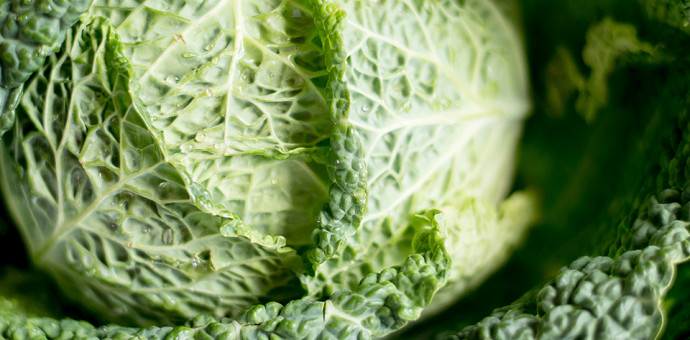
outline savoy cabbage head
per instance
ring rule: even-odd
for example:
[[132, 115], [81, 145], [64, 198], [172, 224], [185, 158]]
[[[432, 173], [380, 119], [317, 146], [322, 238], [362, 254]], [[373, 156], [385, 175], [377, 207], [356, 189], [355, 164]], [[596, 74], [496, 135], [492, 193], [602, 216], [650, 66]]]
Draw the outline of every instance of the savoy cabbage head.
[[512, 183], [517, 142], [529, 106], [527, 72], [515, 5], [506, 1], [369, 1], [339, 0], [87, 1], [0, 1], [1, 124], [0, 179], [4, 202], [22, 237], [32, 265], [51, 276], [63, 293], [100, 323], [120, 324], [100, 328], [68, 319], [59, 321], [20, 311], [21, 301], [3, 298], [0, 331], [8, 337], [138, 336], [301, 337], [369, 337], [386, 335], [425, 313], [432, 314], [480, 283], [503, 262], [520, 241], [535, 213], [532, 195], [520, 191], [505, 199]]
[[682, 264], [690, 259], [690, 3], [685, 0], [261, 0], [130, 0], [0, 0], [0, 186], [8, 220], [0, 225], [0, 338], [235, 339], [365, 339], [374, 337], [476, 339], [674, 339], [690, 337], [690, 266]]
[[[690, 268], [682, 262], [690, 260], [690, 65], [690, 4], [685, 0], [435, 0], [216, 0], [210, 1], [0, 0], [0, 185], [4, 210], [0, 231], [0, 339], [140, 339], [371, 338], [375, 337], [477, 339], [676, 339], [690, 336]], [[516, 151], [527, 111], [533, 111]], [[524, 246], [517, 247], [532, 224]]]

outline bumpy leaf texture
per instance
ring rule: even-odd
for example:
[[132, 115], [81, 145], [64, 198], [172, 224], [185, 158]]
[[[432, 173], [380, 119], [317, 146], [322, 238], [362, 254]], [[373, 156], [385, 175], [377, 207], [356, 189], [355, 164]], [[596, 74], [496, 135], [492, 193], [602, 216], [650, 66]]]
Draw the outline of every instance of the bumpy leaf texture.
[[430, 303], [435, 291], [444, 285], [449, 273], [450, 259], [445, 249], [443, 235], [436, 217], [440, 211], [426, 211], [414, 216], [411, 222], [417, 233], [412, 245], [417, 254], [409, 256], [403, 265], [387, 268], [379, 273], [368, 274], [353, 290], [338, 291], [325, 301], [316, 301], [306, 298], [292, 301], [285, 305], [274, 302], [249, 308], [239, 315], [235, 320], [225, 319], [218, 320], [208, 315], [201, 315], [187, 322], [184, 326], [135, 328], [110, 325], [97, 328], [85, 322], [68, 319], [58, 320], [49, 318], [27, 317], [10, 301], [4, 299], [0, 300], [0, 333], [3, 337], [15, 339], [58, 339], [81, 338], [124, 339], [134, 338], [151, 339], [209, 339], [213, 338], [232, 339], [262, 339], [275, 338], [298, 339], [339, 339], [348, 338], [367, 339], [388, 334], [418, 317], [423, 309]]
[[382, 336], [419, 317], [437, 291], [442, 291], [428, 312], [452, 302], [498, 267], [520, 240], [534, 212], [530, 194], [518, 193], [505, 200], [511, 181], [516, 144], [528, 106], [526, 72], [518, 33], [501, 6], [489, 1], [333, 1], [317, 0], [115, 1], [98, 0], [77, 8], [84, 13], [54, 44], [59, 53], [47, 55], [17, 83], [17, 118], [1, 141], [0, 176], [5, 201], [19, 228], [35, 266], [51, 274], [68, 297], [81, 303], [100, 320], [138, 326], [179, 325], [197, 316], [187, 327], [97, 328], [77, 321], [34, 318], [17, 313], [9, 300], [3, 306], [2, 332], [9, 337], [118, 337], [209, 336], [362, 337]]
[[0, 136], [12, 127], [15, 119], [15, 110], [22, 95], [22, 86], [27, 81], [31, 74], [39, 70], [47, 57], [57, 52], [65, 38], [66, 30], [75, 23], [79, 15], [88, 8], [90, 0], [66, 1], [55, 1], [45, 0], [21, 2], [8, 0], [0, 2]]
[[[607, 16], [590, 24], [583, 50], [584, 63], [592, 68], [590, 77], [601, 77], [600, 71], [608, 69], [610, 74], [602, 78], [604, 87], [614, 84], [609, 87], [623, 93], [648, 82], [643, 88], [650, 96], [641, 100], [632, 100], [630, 94], [604, 95], [611, 102], [599, 107], [598, 115], [618, 114], [629, 120], [640, 119], [644, 124], [642, 129], [630, 130], [640, 134], [639, 141], [625, 167], [636, 174], [625, 178], [624, 197], [616, 197], [623, 209], [606, 224], [590, 221], [594, 228], [579, 227], [587, 231], [584, 241], [607, 249], [588, 251], [597, 255], [581, 257], [563, 268], [546, 284], [530, 292], [512, 304], [498, 309], [477, 323], [438, 338], [467, 339], [631, 339], [686, 338], [688, 334], [687, 311], [687, 262], [690, 258], [690, 231], [688, 195], [688, 159], [690, 148], [688, 106], [690, 92], [687, 50], [687, 7], [683, 1], [641, 1], [632, 8], [629, 3], [610, 1], [596, 9], [608, 16], [620, 16], [616, 21]], [[620, 14], [610, 9], [627, 7], [631, 12]], [[576, 108], [582, 115], [590, 108]], [[616, 186], [608, 184], [605, 189], [613, 191]], [[625, 105], [632, 101], [638, 105]], [[551, 82], [565, 81], [561, 78]]]
[[528, 294], [514, 304], [497, 310], [475, 325], [464, 328], [459, 334], [448, 337], [454, 339], [546, 339], [580, 338], [589, 339], [654, 339], [661, 333], [665, 317], [662, 301], [672, 285], [676, 274], [676, 264], [690, 260], [690, 235], [688, 215], [687, 193], [670, 189], [660, 193], [659, 198], [651, 197], [645, 204], [626, 237], [632, 245], [632, 249], [613, 257], [601, 256], [580, 258], [563, 268], [555, 278], [536, 293]]

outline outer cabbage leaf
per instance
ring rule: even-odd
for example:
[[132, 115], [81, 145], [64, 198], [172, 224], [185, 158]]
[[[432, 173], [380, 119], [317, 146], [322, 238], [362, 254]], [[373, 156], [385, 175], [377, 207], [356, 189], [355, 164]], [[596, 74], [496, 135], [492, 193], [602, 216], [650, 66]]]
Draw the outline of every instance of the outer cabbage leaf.
[[[299, 296], [301, 290], [295, 289], [285, 295], [275, 287], [289, 287], [301, 262], [294, 251], [285, 247], [285, 238], [265, 236], [244, 226], [238, 218], [212, 216], [198, 209], [180, 172], [166, 161], [159, 137], [151, 131], [151, 124], [143, 108], [130, 93], [132, 72], [114, 31], [106, 21], [98, 19], [73, 29], [66, 42], [64, 55], [51, 57], [46, 68], [27, 87], [22, 103], [23, 114], [10, 137], [3, 146], [1, 171], [7, 204], [17, 220], [34, 263], [54, 276], [67, 294], [78, 300], [90, 301], [87, 307], [114, 320], [139, 323], [184, 321], [191, 315], [236, 313], [245, 306], [267, 299], [276, 300]], [[82, 283], [76, 290], [73, 282]]]
[[[330, 40], [336, 33], [343, 13], [326, 9], [326, 2], [276, 1], [247, 2], [239, 1], [218, 1], [197, 5], [183, 1], [152, 5], [146, 2], [121, 4], [95, 3], [91, 14], [109, 16], [124, 43], [126, 56], [132, 60], [142, 95], [142, 101], [151, 115], [154, 128], [162, 132], [170, 161], [183, 171], [200, 208], [218, 216], [239, 216], [249, 227], [268, 234], [285, 236], [291, 246], [316, 245], [316, 249], [305, 255], [316, 266], [335, 254], [342, 245], [346, 234], [353, 235], [366, 205], [366, 168], [357, 136], [347, 120], [349, 96], [339, 74], [345, 69], [343, 63], [333, 59], [341, 48], [341, 42]], [[152, 23], [142, 27], [141, 21]]]
[[325, 167], [328, 138], [333, 127], [322, 90], [327, 78], [323, 53], [309, 5], [299, 1], [264, 1], [252, 2], [223, 0], [202, 3], [179, 1], [152, 3], [143, 1], [121, 2], [96, 1], [90, 15], [101, 15], [110, 19], [124, 47], [124, 55], [131, 61], [139, 87], [137, 92], [151, 117], [153, 128], [160, 132], [170, 162], [183, 170], [202, 209], [219, 216], [237, 215], [249, 226], [268, 234], [286, 236], [291, 245], [307, 245], [311, 240], [305, 237], [316, 225], [315, 216], [328, 197], [328, 178]]
[[673, 283], [679, 263], [690, 260], [690, 232], [687, 211], [689, 207], [686, 193], [670, 189], [648, 199], [626, 238], [633, 244], [632, 249], [612, 258], [607, 256], [583, 257], [564, 267], [554, 279], [535, 294], [529, 294], [512, 305], [499, 309], [475, 325], [464, 328], [459, 334], [449, 337], [455, 339], [554, 339], [573, 338], [596, 339], [652, 339], [658, 337], [664, 326], [665, 314], [662, 302]]
[[361, 139], [368, 172], [368, 203], [359, 234], [348, 242], [343, 256], [327, 262], [310, 286], [310, 291], [330, 291], [355, 284], [361, 275], [389, 266], [410, 252], [409, 246], [412, 233], [405, 226], [410, 211], [438, 208], [448, 217], [448, 242], [454, 265], [450, 280], [453, 285], [438, 303], [451, 303], [463, 292], [476, 285], [503, 262], [519, 242], [534, 214], [532, 198], [526, 192], [515, 195], [501, 206], [512, 179], [512, 164], [523, 120], [529, 107], [527, 96], [527, 79], [519, 34], [502, 7], [491, 1], [344, 1], [334, 1], [345, 13], [341, 36], [346, 54], [347, 69], [344, 77], [350, 93], [350, 118]]
[[184, 326], [166, 327], [131, 328], [112, 325], [97, 328], [85, 322], [68, 319], [58, 320], [47, 318], [29, 317], [17, 312], [17, 306], [8, 300], [0, 299], [0, 335], [7, 338], [24, 339], [106, 338], [111, 339], [139, 338], [150, 339], [197, 339], [201, 338], [246, 339], [286, 338], [291, 339], [338, 339], [349, 338], [366, 339], [386, 335], [402, 327], [409, 321], [418, 318], [421, 312], [430, 302], [435, 292], [445, 284], [450, 268], [450, 259], [444, 245], [442, 227], [436, 219], [439, 211], [425, 211], [410, 218], [416, 234], [412, 247], [417, 253], [408, 257], [402, 266], [389, 267], [380, 272], [368, 275], [352, 290], [338, 291], [325, 301], [316, 301], [306, 298], [292, 301], [284, 306], [275, 302], [249, 308], [235, 320], [227, 319], [218, 320], [204, 315], [195, 318]]
[[6, 0], [0, 2], [0, 136], [13, 126], [15, 115], [15, 111], [22, 93], [22, 87], [31, 74], [39, 70], [45, 61], [46, 57], [58, 51], [64, 40], [66, 31], [89, 6], [91, 0], [61, 1], [55, 1], [45, 0], [22, 2]]

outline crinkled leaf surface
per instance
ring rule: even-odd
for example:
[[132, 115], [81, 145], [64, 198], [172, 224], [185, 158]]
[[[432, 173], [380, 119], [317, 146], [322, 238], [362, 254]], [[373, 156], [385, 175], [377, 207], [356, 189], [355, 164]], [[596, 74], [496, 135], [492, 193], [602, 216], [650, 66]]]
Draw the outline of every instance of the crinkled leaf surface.
[[[50, 272], [74, 300], [95, 301], [86, 306], [107, 320], [138, 324], [178, 324], [185, 319], [209, 312], [213, 317], [196, 319], [201, 327], [226, 328], [256, 336], [299, 331], [282, 336], [334, 337], [383, 335], [418, 317], [435, 292], [449, 281], [452, 285], [435, 305], [448, 304], [498, 266], [519, 240], [533, 214], [530, 196], [520, 193], [503, 202], [510, 182], [517, 138], [528, 106], [524, 62], [516, 29], [501, 8], [484, 1], [383, 1], [375, 3], [352, 1], [96, 1], [68, 34], [61, 52], [51, 58], [25, 86], [13, 134], [3, 140], [1, 172], [5, 197], [23, 232], [36, 265]], [[434, 231], [432, 251], [419, 250], [416, 244], [426, 236], [413, 212], [439, 208], [427, 222], [446, 226]], [[283, 301], [309, 294], [286, 305], [266, 304], [267, 313], [230, 323], [215, 318], [237, 315], [244, 307], [264, 301]], [[167, 337], [195, 332], [184, 328], [114, 329], [145, 336], [172, 331]], [[366, 296], [365, 309], [352, 293]], [[347, 312], [329, 309], [343, 302]], [[78, 323], [74, 331], [92, 332]], [[330, 297], [334, 303], [310, 301]], [[405, 266], [388, 269], [407, 258]]]
[[323, 93], [327, 75], [319, 39], [308, 4], [298, 1], [243, 1], [221, 0], [204, 2], [185, 1], [147, 2], [96, 1], [92, 7], [93, 15], [102, 15], [110, 19], [124, 47], [124, 55], [130, 60], [140, 87], [137, 92], [151, 117], [153, 128], [162, 134], [169, 161], [183, 170], [202, 209], [219, 216], [238, 215], [248, 226], [269, 234], [286, 236], [293, 245], [307, 245], [311, 240], [305, 237], [316, 225], [315, 216], [329, 195], [324, 163], [325, 149], [332, 126]]
[[0, 136], [12, 127], [15, 119], [15, 111], [22, 93], [22, 87], [32, 73], [38, 71], [45, 61], [46, 57], [58, 51], [65, 38], [65, 34], [68, 28], [75, 23], [80, 14], [87, 10], [90, 0], [64, 1], [57, 1], [43, 0], [21, 2], [6, 0], [0, 2]]
[[465, 328], [450, 339], [554, 339], [573, 338], [596, 339], [652, 339], [658, 337], [663, 328], [666, 317], [662, 302], [672, 285], [677, 271], [677, 265], [690, 259], [690, 224], [687, 220], [688, 202], [688, 193], [670, 189], [648, 199], [631, 228], [630, 233], [624, 236], [624, 242], [632, 244], [632, 249], [615, 256], [582, 257], [561, 270], [555, 278], [535, 294], [529, 294], [514, 304], [497, 310], [477, 324]]
[[[335, 1], [346, 13], [341, 34], [347, 57], [347, 70], [345, 76], [350, 94], [350, 119], [360, 136], [367, 166], [369, 199], [358, 237], [350, 241], [343, 257], [327, 263], [315, 285], [352, 285], [364, 273], [390, 265], [409, 252], [410, 228], [404, 228], [410, 211], [437, 208], [447, 214], [450, 249], [456, 268], [451, 274], [451, 281], [457, 282], [454, 294], [478, 283], [501, 262], [518, 241], [533, 214], [529, 195], [518, 194], [500, 209], [495, 208], [503, 199], [510, 183], [512, 163], [522, 120], [528, 108], [526, 78], [520, 40], [514, 27], [500, 7], [489, 1], [410, 1]], [[445, 300], [450, 303], [452, 293]]]
[[379, 273], [368, 274], [353, 290], [338, 291], [325, 301], [314, 301], [308, 298], [296, 300], [284, 305], [274, 302], [249, 308], [239, 315], [236, 320], [226, 319], [218, 320], [206, 315], [196, 317], [184, 326], [170, 327], [131, 328], [114, 325], [110, 325], [97, 328], [87, 323], [69, 319], [57, 320], [48, 318], [28, 317], [17, 312], [18, 308], [12, 301], [0, 298], [0, 334], [4, 337], [20, 339], [29, 338], [93, 338], [110, 339], [114, 338], [177, 339], [217, 338], [228, 339], [257, 339], [276, 338], [299, 339], [342, 339], [347, 338], [366, 339], [386, 335], [403, 326], [409, 321], [418, 318], [424, 307], [428, 306], [435, 292], [445, 284], [449, 271], [450, 258], [445, 248], [443, 235], [441, 231], [442, 226], [436, 218], [440, 211], [419, 212], [411, 220], [416, 236], [413, 242], [413, 251], [417, 253], [409, 256], [402, 266], [389, 267]]
[[[245, 227], [238, 219], [210, 215], [198, 208], [188, 191], [182, 173], [165, 160], [159, 136], [151, 132], [151, 125], [145, 110], [130, 93], [130, 78], [133, 73], [112, 28], [102, 19], [74, 28], [67, 41], [64, 54], [50, 59], [47, 68], [27, 86], [22, 106], [26, 115], [3, 151], [3, 178], [11, 209], [25, 217], [19, 221], [36, 265], [53, 273], [66, 291], [76, 299], [91, 301], [88, 306], [95, 311], [107, 311], [113, 319], [139, 323], [186, 320], [188, 316], [206, 312], [224, 315], [266, 298], [274, 300], [289, 297], [271, 289], [287, 285], [295, 276], [290, 272], [300, 264], [293, 250], [284, 247], [286, 240], [262, 235]], [[15, 161], [24, 167], [8, 168]], [[79, 290], [70, 286], [80, 281]], [[299, 288], [290, 293], [299, 296]]]
[[[572, 201], [583, 216], [572, 218], [579, 222], [564, 221], [562, 213], [554, 216], [557, 224], [570, 225], [578, 230], [562, 249], [575, 246], [578, 255], [587, 254], [557, 270], [552, 279], [508, 306], [494, 310], [490, 315], [450, 336], [456, 339], [555, 339], [570, 338], [593, 339], [646, 339], [687, 337], [687, 262], [690, 258], [688, 222], [688, 171], [689, 139], [688, 108], [689, 88], [688, 81], [687, 36], [681, 18], [688, 18], [681, 10], [683, 1], [640, 1], [641, 5], [613, 1], [591, 4], [568, 20], [580, 26], [573, 36], [554, 34], [551, 43], [566, 44], [574, 50], [582, 49], [583, 64], [591, 67], [590, 77], [601, 77], [611, 91], [597, 94], [604, 98], [590, 129], [610, 128], [589, 136], [589, 152], [596, 154], [596, 148], [607, 151], [585, 161], [602, 160], [601, 164], [580, 164], [579, 172], [617, 168], [627, 173], [614, 172], [610, 181], [600, 181], [607, 176], [573, 176], [571, 186], [601, 186], [586, 197], [582, 191], [570, 190], [557, 197]], [[551, 65], [541, 71], [554, 78], [547, 78], [547, 87], [558, 87], [564, 79], [555, 77]], [[576, 104], [569, 114], [586, 114], [589, 108]], [[586, 32], [584, 48], [569, 39]], [[588, 200], [593, 192], [606, 198], [593, 206]], [[506, 274], [516, 278], [524, 272], [514, 269]], [[569, 6], [580, 8], [582, 2], [571, 2]], [[612, 153], [626, 154], [616, 158]], [[572, 29], [566, 24], [566, 32]]]

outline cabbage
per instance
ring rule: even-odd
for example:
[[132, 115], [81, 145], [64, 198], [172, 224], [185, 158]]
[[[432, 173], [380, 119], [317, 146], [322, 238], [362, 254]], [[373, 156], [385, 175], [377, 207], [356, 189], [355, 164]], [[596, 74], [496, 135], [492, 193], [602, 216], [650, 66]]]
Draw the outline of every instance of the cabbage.
[[88, 311], [96, 322], [123, 325], [98, 328], [68, 320], [57, 321], [6, 311], [4, 331], [29, 323], [27, 334], [77, 334], [106, 337], [136, 333], [143, 337], [203, 334], [214, 336], [359, 337], [383, 336], [426, 313], [441, 309], [481, 282], [507, 259], [535, 215], [532, 194], [518, 191], [506, 199], [512, 183], [517, 143], [529, 105], [527, 75], [521, 39], [511, 3], [484, 1], [390, 1], [270, 0], [50, 2], [3, 2], [2, 22], [10, 24], [1, 41], [3, 138], [0, 150], [0, 180], [4, 201], [21, 234], [33, 266], [50, 275], [68, 298]]

